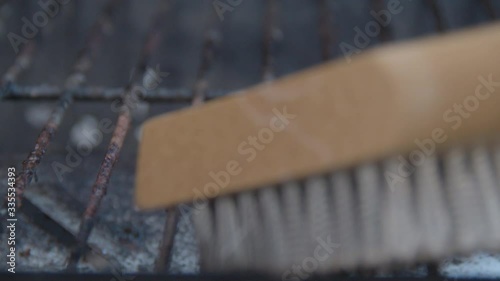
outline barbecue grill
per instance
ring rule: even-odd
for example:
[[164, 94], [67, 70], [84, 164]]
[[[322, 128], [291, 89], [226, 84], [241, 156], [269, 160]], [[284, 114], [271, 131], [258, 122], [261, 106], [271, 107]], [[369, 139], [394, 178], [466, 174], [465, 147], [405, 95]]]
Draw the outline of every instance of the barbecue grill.
[[[17, 272], [14, 276], [5, 271], [1, 276], [10, 280], [193, 280], [223, 279], [272, 280], [276, 278], [249, 273], [231, 275], [205, 275], [189, 213], [181, 208], [148, 212], [138, 212], [133, 205], [134, 170], [141, 123], [148, 117], [204, 102], [254, 84], [290, 73], [326, 60], [344, 57], [340, 43], [355, 45], [356, 27], [364, 28], [367, 23], [374, 20], [372, 11], [381, 11], [392, 1], [375, 0], [343, 1], [326, 0], [192, 1], [67, 1], [37, 29], [33, 38], [20, 45], [17, 53], [9, 38], [10, 31], [21, 36], [25, 20], [37, 23], [36, 12], [44, 11], [37, 1], [5, 1], [0, 1], [0, 66], [2, 77], [0, 96], [1, 126], [0, 164], [2, 192], [7, 187], [6, 172], [8, 167], [16, 167], [18, 198], [23, 200], [17, 215]], [[400, 0], [402, 12], [392, 15], [388, 26], [383, 26], [361, 51], [385, 42], [408, 39], [493, 21], [500, 10], [500, 3], [486, 0], [434, 1]], [[431, 264], [389, 272], [384, 276], [410, 276], [430, 279], [440, 278], [439, 265]], [[333, 277], [369, 278], [380, 276], [381, 272], [353, 272]], [[4, 207], [1, 212], [2, 222], [6, 220], [7, 213]], [[82, 140], [87, 140], [87, 146], [79, 152]], [[2, 226], [2, 242], [8, 235]], [[2, 253], [0, 261], [6, 265], [6, 256]]]

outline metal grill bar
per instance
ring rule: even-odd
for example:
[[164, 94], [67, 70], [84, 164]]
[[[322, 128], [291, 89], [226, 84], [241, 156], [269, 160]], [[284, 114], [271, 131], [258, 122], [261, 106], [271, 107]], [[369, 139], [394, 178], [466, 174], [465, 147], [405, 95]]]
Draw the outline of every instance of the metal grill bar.
[[[27, 220], [36, 225], [46, 232], [54, 237], [56, 237], [58, 242], [68, 247], [74, 247], [77, 243], [77, 241], [73, 233], [72, 233], [62, 226], [34, 204], [33, 204], [29, 198], [25, 198], [22, 210], [22, 213]], [[92, 253], [98, 256], [102, 259], [106, 261], [107, 265], [114, 270], [118, 270], [119, 269], [115, 266], [117, 263], [115, 258], [103, 255], [102, 251], [95, 245], [85, 244], [86, 249], [92, 251]]]
[[1, 99], [10, 92], [10, 86], [17, 80], [21, 73], [27, 69], [31, 64], [33, 55], [35, 52], [35, 45], [34, 41], [29, 41], [24, 47], [18, 55], [15, 60], [13, 64], [6, 72], [2, 78], [0, 85], [0, 99]]
[[[76, 236], [77, 230], [72, 225], [72, 216], [77, 217], [83, 211], [84, 207], [80, 202], [76, 200], [61, 186], [57, 185], [41, 185], [25, 194], [23, 208], [21, 209], [23, 216], [48, 234], [55, 238], [60, 243], [69, 248], [74, 248], [77, 244]], [[109, 268], [119, 271], [121, 260], [127, 258], [118, 252], [118, 244], [114, 241], [104, 235], [102, 225], [98, 224], [99, 230], [95, 235], [94, 240], [87, 243], [86, 247], [91, 251], [92, 255], [87, 262], [101, 268]], [[96, 255], [100, 261], [94, 264]], [[55, 213], [64, 209], [63, 214]], [[114, 252], [113, 256], [104, 254]], [[105, 265], [101, 262], [106, 261]]]
[[445, 28], [444, 20], [440, 12], [439, 6], [438, 5], [437, 0], [427, 0], [427, 3], [430, 7], [432, 13], [434, 17], [435, 21], [436, 30], [440, 33], [444, 32]]
[[155, 262], [155, 272], [162, 272], [167, 271], [171, 262], [172, 256], [172, 251], [173, 245], [178, 223], [180, 218], [180, 212], [177, 207], [173, 207], [166, 210], [167, 215], [165, 220], [163, 237], [158, 252], [158, 256]]
[[329, 60], [332, 56], [331, 51], [332, 44], [333, 38], [332, 40], [331, 21], [331, 14], [328, 8], [327, 0], [318, 0], [319, 24], [319, 30], [321, 41], [321, 52], [322, 60], [325, 61]]
[[[58, 99], [63, 91], [60, 87], [51, 85], [27, 86], [23, 86], [13, 83], [9, 85], [9, 90], [4, 97], [7, 100], [51, 100]], [[73, 90], [73, 100], [84, 101], [109, 101], [123, 98], [122, 97], [125, 88], [112, 88], [94, 86], [80, 87]], [[193, 92], [191, 89], [183, 88], [176, 89], [172, 88], [156, 88], [143, 93], [142, 100], [152, 102], [190, 102], [193, 98]], [[204, 92], [205, 99], [214, 99], [228, 94], [229, 90], [217, 90], [205, 89]]]
[[[378, 37], [381, 42], [386, 42], [392, 39], [392, 36], [391, 27], [386, 25], [381, 25], [381, 29]], [[375, 11], [380, 11], [384, 9], [385, 9], [386, 2], [383, 0], [372, 0], [372, 4]]]
[[[0, 100], [9, 94], [12, 85], [18, 80], [19, 76], [31, 66], [33, 56], [36, 52], [37, 47], [39, 40], [33, 39], [26, 43], [16, 57], [12, 65], [8, 69], [0, 81]], [[0, 8], [7, 3], [7, 0], [0, 2]], [[48, 28], [48, 29], [50, 33], [51, 28]], [[63, 7], [62, 10], [66, 11]]]
[[162, 21], [165, 16], [170, 2], [162, 1], [156, 15], [153, 20], [152, 26], [144, 43], [139, 60], [136, 66], [134, 76], [129, 85], [126, 87], [126, 91], [116, 125], [104, 159], [101, 165], [95, 182], [92, 188], [92, 193], [85, 211], [82, 217], [79, 231], [77, 235], [78, 245], [71, 255], [68, 265], [68, 270], [74, 270], [80, 257], [85, 253], [86, 248], [85, 246], [93, 226], [96, 212], [107, 190], [108, 183], [115, 164], [118, 158], [126, 135], [130, 127], [131, 119], [131, 112], [133, 109], [128, 101], [139, 98], [135, 89], [139, 80], [145, 77], [150, 57], [157, 48], [159, 44], [162, 33]]
[[76, 244], [76, 240], [72, 234], [43, 212], [35, 205], [28, 199], [24, 201], [22, 212], [30, 222], [39, 225], [43, 225], [43, 229], [50, 229], [50, 233], [57, 238], [60, 243], [68, 247], [72, 247]]
[[266, 9], [264, 19], [264, 30], [263, 34], [262, 55], [262, 79], [265, 81], [273, 80], [275, 77], [274, 68], [273, 49], [273, 45], [276, 41], [276, 37], [279, 31], [276, 25], [277, 19], [277, 0], [267, 0], [266, 3]]
[[[139, 274], [118, 276], [112, 273], [91, 274], [59, 273], [44, 273], [40, 274], [36, 273], [18, 273], [14, 274], [8, 273], [0, 273], [0, 279], [4, 280], [21, 281], [65, 281], [69, 280], [76, 281], [99, 281], [122, 280], [147, 281], [232, 281], [236, 280], [243, 281], [275, 281], [282, 280], [279, 276], [275, 276], [251, 273], [225, 274], [195, 275], [145, 274], [143, 273]], [[357, 276], [328, 275], [326, 276], [311, 276], [303, 281], [338, 281], [342, 280], [363, 281], [406, 281], [410, 279], [429, 281], [447, 281], [450, 279], [443, 277], [430, 276], [421, 278], [407, 277], [391, 277], [369, 276], [355, 275]], [[464, 281], [489, 281], [493, 279], [485, 278], [453, 278], [453, 280]]]
[[21, 207], [23, 191], [31, 181], [35, 173], [36, 168], [43, 157], [64, 116], [66, 110], [73, 100], [72, 94], [74, 88], [79, 86], [83, 83], [86, 72], [92, 67], [92, 60], [101, 44], [102, 38], [104, 34], [104, 26], [110, 22], [113, 13], [117, 5], [122, 0], [110, 0], [105, 7], [103, 11], [91, 28], [84, 46], [77, 56], [72, 74], [67, 78], [64, 93], [60, 98], [57, 106], [54, 110], [38, 137], [36, 141], [35, 147], [30, 153], [28, 157], [23, 163], [23, 169], [16, 181], [17, 191], [17, 202]]
[[481, 0], [481, 2], [485, 8], [488, 15], [492, 20], [497, 18], [497, 14], [494, 8], [491, 0]]
[[[220, 38], [220, 34], [215, 27], [215, 17], [213, 15], [209, 17], [209, 24], [210, 28], [205, 32], [200, 62], [197, 75], [192, 92], [191, 106], [202, 105], [207, 98], [207, 93], [209, 85], [207, 74], [214, 60], [215, 54], [214, 48]], [[169, 267], [171, 260], [171, 252], [177, 226], [181, 213], [177, 207], [173, 207], [166, 210], [167, 214], [162, 242], [159, 251], [158, 257], [155, 266], [155, 270], [160, 273]]]
[[192, 105], [195, 106], [203, 103], [206, 98], [207, 100], [208, 82], [206, 76], [209, 69], [214, 59], [214, 47], [220, 35], [215, 29], [211, 29], [206, 32], [203, 47], [200, 65], [198, 71], [196, 81], [194, 86], [193, 93]]
[[[11, 87], [18, 79], [20, 75], [30, 67], [32, 62], [33, 56], [36, 52], [38, 45], [39, 39], [33, 39], [28, 41], [18, 54], [15, 59], [12, 65], [8, 69], [0, 81], [0, 100], [10, 93]], [[7, 3], [7, 0], [0, 2], [0, 8]], [[67, 11], [63, 6], [62, 11]], [[52, 29], [48, 28], [49, 34]]]

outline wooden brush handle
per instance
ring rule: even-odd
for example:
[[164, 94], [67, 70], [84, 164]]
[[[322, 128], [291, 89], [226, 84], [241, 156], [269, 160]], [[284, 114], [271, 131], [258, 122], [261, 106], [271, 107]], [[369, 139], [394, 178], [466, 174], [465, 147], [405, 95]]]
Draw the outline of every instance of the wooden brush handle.
[[270, 83], [265, 83], [204, 105], [155, 117], [145, 124], [139, 153], [136, 196], [138, 207], [154, 208], [242, 191], [355, 165], [399, 153], [406, 153], [416, 149], [424, 153], [429, 153], [455, 142], [460, 142], [498, 132], [500, 125], [500, 25], [492, 25], [444, 36], [437, 36], [409, 43], [395, 44], [370, 51], [355, 57], [350, 64], [342, 59], [305, 70]]

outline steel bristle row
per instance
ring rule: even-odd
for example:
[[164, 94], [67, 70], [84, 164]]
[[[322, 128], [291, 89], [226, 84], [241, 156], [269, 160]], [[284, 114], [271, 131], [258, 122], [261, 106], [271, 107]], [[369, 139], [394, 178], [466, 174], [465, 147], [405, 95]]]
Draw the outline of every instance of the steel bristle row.
[[427, 156], [416, 165], [401, 156], [329, 174], [267, 187], [253, 191], [217, 198], [204, 208], [200, 208], [193, 218], [201, 246], [202, 270], [212, 272], [243, 270], [273, 272], [287, 278], [300, 271], [292, 271], [298, 268], [310, 273], [328, 273], [358, 269], [395, 268], [425, 262], [435, 262], [450, 256], [470, 253], [479, 250], [494, 251], [500, 248], [500, 147], [477, 146], [469, 148], [455, 148], [439, 156]]

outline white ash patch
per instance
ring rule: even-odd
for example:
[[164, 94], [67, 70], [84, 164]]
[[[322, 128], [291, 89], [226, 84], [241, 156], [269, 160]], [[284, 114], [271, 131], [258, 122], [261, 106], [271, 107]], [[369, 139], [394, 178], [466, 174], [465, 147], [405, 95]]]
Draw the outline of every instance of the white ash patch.
[[441, 268], [442, 274], [446, 276], [455, 278], [459, 277], [464, 278], [500, 278], [500, 255], [495, 255], [483, 253], [480, 253], [466, 258], [455, 258], [453, 261], [449, 260], [444, 263]]
[[170, 266], [170, 272], [174, 273], [191, 274], [198, 273], [200, 269], [199, 266], [199, 252], [198, 245], [195, 238], [195, 231], [190, 215], [181, 215], [178, 225], [178, 229], [174, 238], [174, 244], [172, 250], [172, 260]]
[[141, 101], [138, 101], [133, 108], [133, 116], [137, 119], [142, 119], [146, 118], [149, 112], [149, 107], [150, 109], [149, 103]]
[[42, 230], [29, 224], [21, 216], [18, 222], [19, 229], [17, 231], [19, 245], [16, 241], [16, 255], [17, 257], [16, 272], [39, 271], [42, 269], [47, 272], [53, 272], [63, 270], [65, 269], [67, 258], [70, 253], [68, 248], [58, 243], [54, 238], [47, 234]]
[[137, 141], [140, 142], [142, 137], [142, 132], [143, 126], [141, 123], [141, 125], [137, 127], [134, 131], [134, 135]]
[[35, 128], [40, 129], [45, 125], [50, 116], [52, 111], [52, 107], [47, 104], [37, 104], [28, 107], [25, 112], [25, 118], [28, 123]]
[[94, 116], [90, 115], [84, 115], [80, 120], [75, 123], [71, 129], [70, 134], [70, 140], [72, 145], [77, 146], [84, 144], [92, 147], [89, 148], [94, 148], [99, 145], [98, 141], [92, 137], [95, 132], [99, 131], [98, 120]]

